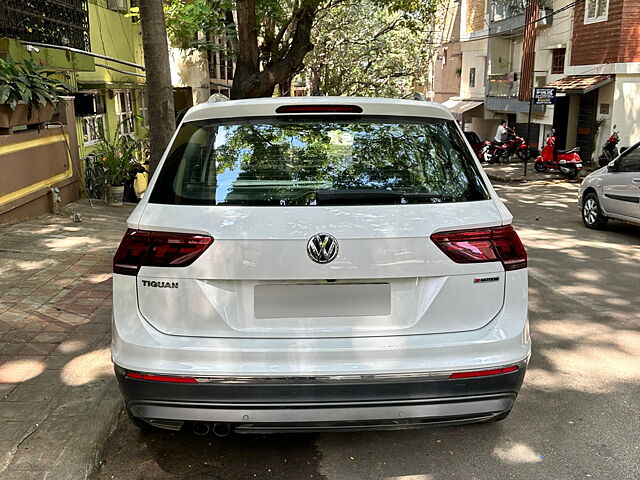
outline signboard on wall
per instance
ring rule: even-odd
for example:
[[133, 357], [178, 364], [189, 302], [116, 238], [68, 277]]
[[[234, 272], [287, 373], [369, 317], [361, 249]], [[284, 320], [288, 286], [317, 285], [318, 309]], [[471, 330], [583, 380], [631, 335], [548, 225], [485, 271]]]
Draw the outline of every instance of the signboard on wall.
[[533, 96], [534, 104], [539, 105], [555, 105], [556, 91], [558, 91], [554, 88], [534, 88], [534, 94]]

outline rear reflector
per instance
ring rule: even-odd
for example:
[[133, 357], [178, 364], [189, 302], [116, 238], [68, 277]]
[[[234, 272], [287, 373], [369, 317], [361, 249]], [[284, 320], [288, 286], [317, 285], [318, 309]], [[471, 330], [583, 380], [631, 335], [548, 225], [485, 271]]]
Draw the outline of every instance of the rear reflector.
[[520, 368], [517, 366], [510, 366], [503, 368], [477, 371], [459, 372], [451, 374], [448, 378], [452, 379], [469, 378], [490, 376], [508, 373], [510, 373], [518, 370]]
[[512, 226], [508, 226], [479, 229], [442, 232], [432, 234], [431, 239], [447, 256], [457, 263], [473, 263], [497, 261], [501, 261], [506, 271], [527, 268], [527, 257], [526, 250]]
[[293, 106], [281, 106], [276, 109], [276, 113], [348, 113], [362, 113], [362, 108], [354, 105], [299, 105]]
[[213, 238], [209, 236], [179, 233], [153, 232], [128, 229], [123, 238], [113, 260], [113, 273], [136, 276], [141, 266], [170, 267], [185, 267], [193, 263], [213, 242]]
[[142, 380], [155, 381], [159, 382], [180, 383], [198, 383], [195, 378], [158, 375], [143, 374], [134, 372], [126, 372], [124, 377]]

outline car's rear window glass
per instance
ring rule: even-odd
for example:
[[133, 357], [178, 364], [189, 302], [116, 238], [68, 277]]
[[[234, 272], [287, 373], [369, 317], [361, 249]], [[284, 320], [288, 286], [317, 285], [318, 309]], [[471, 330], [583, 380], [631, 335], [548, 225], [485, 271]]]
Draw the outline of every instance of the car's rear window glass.
[[177, 134], [150, 195], [150, 202], [163, 204], [196, 205], [288, 206], [395, 204], [456, 202], [488, 199], [488, 195], [475, 163], [465, 146], [458, 129], [452, 120], [336, 115], [332, 116], [230, 119], [184, 123]]

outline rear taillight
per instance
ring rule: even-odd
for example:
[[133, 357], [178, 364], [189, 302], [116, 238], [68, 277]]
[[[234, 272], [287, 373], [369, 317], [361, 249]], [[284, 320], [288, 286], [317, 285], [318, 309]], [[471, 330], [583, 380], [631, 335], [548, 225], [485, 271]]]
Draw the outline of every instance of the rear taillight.
[[134, 372], [126, 372], [125, 377], [140, 380], [153, 381], [157, 382], [180, 383], [198, 383], [196, 379], [191, 377], [171, 376], [161, 375], [145, 374]]
[[471, 263], [501, 261], [506, 271], [527, 268], [527, 257], [526, 250], [512, 226], [508, 226], [479, 229], [442, 232], [432, 234], [431, 239], [447, 256], [457, 263]]
[[511, 366], [507, 367], [487, 370], [471, 371], [460, 372], [452, 373], [448, 378], [453, 379], [470, 378], [490, 376], [502, 374], [511, 373], [519, 370], [519, 366]]
[[168, 267], [185, 267], [193, 263], [209, 246], [214, 241], [211, 236], [178, 233], [154, 232], [128, 229], [122, 240], [113, 260], [113, 273], [136, 276], [141, 266]]

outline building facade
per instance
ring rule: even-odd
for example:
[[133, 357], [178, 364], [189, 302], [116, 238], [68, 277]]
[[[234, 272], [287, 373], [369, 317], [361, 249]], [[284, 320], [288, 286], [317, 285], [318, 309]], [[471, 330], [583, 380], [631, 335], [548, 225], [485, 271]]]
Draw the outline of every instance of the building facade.
[[[64, 132], [57, 136], [51, 134], [56, 124], [37, 130], [18, 127], [10, 137], [0, 139], [0, 163], [9, 162], [14, 167], [3, 169], [3, 185], [10, 190], [0, 189], [0, 219], [16, 219], [46, 212], [51, 208], [51, 187], [59, 188], [63, 204], [75, 200], [81, 190], [86, 191], [85, 177], [86, 156], [91, 153], [100, 136], [97, 132], [104, 131], [106, 136], [127, 135], [142, 137], [146, 135], [146, 113], [144, 64], [140, 26], [126, 15], [132, 5], [132, 0], [49, 0], [45, 2], [20, 2], [0, 1], [0, 57], [18, 63], [28, 60], [55, 68], [60, 78], [72, 85], [78, 92], [67, 103], [67, 109], [59, 105], [60, 114], [58, 119]], [[38, 161], [14, 163], [12, 151], [29, 152], [32, 146]], [[146, 177], [139, 176], [136, 188], [141, 192], [146, 186]]]
[[[474, 130], [482, 139], [491, 139], [500, 120], [504, 119], [522, 135], [529, 136], [531, 146], [539, 149], [553, 128], [560, 148], [580, 147], [583, 159], [588, 160], [595, 158], [615, 125], [620, 133], [621, 145], [629, 145], [640, 139], [640, 36], [638, 30], [640, 23], [640, 3], [636, 0], [586, 0], [579, 2], [571, 0], [459, 0], [459, 47], [444, 43], [440, 48], [440, 57], [445, 49], [461, 53], [459, 91], [454, 95], [445, 80], [436, 83], [435, 99], [447, 105], [467, 130]], [[529, 96], [533, 87], [552, 87], [557, 89], [556, 103], [552, 106], [532, 105], [529, 124]], [[442, 79], [451, 78], [444, 65], [440, 65]]]

